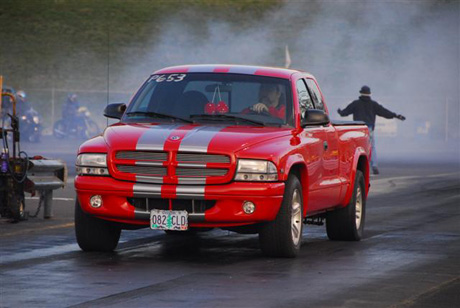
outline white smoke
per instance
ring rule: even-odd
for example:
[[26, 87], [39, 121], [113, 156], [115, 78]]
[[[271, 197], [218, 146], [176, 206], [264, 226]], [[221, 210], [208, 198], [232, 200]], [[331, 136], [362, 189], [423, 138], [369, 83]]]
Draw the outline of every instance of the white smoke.
[[445, 159], [460, 160], [459, 91], [459, 2], [437, 4], [433, 1], [408, 2], [350, 1], [316, 2], [289, 2], [266, 14], [263, 18], [251, 22], [247, 28], [236, 27], [237, 21], [204, 20], [199, 28], [182, 20], [179, 13], [165, 24], [160, 37], [146, 43], [145, 53], [140, 60], [141, 65], [130, 67], [128, 76], [135, 75], [137, 84], [154, 70], [166, 66], [184, 64], [211, 63], [270, 65], [284, 66], [284, 46], [288, 43], [291, 53], [292, 67], [309, 71], [317, 77], [327, 100], [332, 118], [339, 118], [335, 110], [339, 107], [343, 108], [352, 100], [357, 98], [360, 87], [366, 83], [373, 90], [373, 98], [392, 111], [406, 115], [407, 121], [378, 119], [378, 138], [380, 157], [412, 160], [416, 157], [438, 159], [440, 154]]

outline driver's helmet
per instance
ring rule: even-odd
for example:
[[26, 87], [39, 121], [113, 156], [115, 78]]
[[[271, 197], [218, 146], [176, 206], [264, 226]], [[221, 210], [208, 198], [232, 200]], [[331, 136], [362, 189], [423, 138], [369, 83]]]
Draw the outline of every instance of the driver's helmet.
[[8, 86], [3, 86], [3, 87], [2, 91], [8, 93], [14, 94], [15, 92], [15, 91], [12, 87]]
[[74, 103], [78, 101], [77, 100], [78, 97], [76, 93], [69, 93], [68, 95], [68, 99], [69, 101]]
[[22, 90], [20, 90], [16, 92], [16, 96], [19, 98], [23, 101], [25, 101], [27, 96], [25, 92]]

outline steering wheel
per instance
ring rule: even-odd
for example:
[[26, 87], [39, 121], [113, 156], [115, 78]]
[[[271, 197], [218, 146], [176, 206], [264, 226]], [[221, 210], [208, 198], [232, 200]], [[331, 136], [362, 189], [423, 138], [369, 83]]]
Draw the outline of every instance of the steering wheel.
[[264, 110], [260, 112], [258, 112], [252, 109], [249, 109], [249, 112], [246, 114], [253, 115], [260, 115], [264, 116], [273, 117], [267, 110]]

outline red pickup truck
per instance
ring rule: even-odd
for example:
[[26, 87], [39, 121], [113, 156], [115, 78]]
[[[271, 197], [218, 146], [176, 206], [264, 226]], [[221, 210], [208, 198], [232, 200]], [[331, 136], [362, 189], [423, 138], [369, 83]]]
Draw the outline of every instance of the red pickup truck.
[[102, 135], [94, 137], [81, 145], [76, 162], [77, 173], [75, 185], [78, 198], [75, 207], [75, 225], [77, 241], [83, 251], [110, 251], [116, 249], [122, 229], [149, 227], [172, 234], [181, 232], [190, 233], [217, 227], [242, 233], [259, 233], [261, 251], [270, 256], [295, 257], [300, 248], [304, 223], [321, 223], [326, 220], [327, 235], [332, 240], [360, 240], [363, 234], [366, 198], [369, 186], [369, 159], [370, 155], [369, 134], [367, 127], [360, 122], [330, 122], [324, 98], [314, 77], [302, 71], [268, 67], [225, 65], [191, 65], [171, 67], [154, 72], [139, 89], [129, 104], [109, 104], [104, 111], [106, 117], [120, 119], [118, 123], [107, 127]]

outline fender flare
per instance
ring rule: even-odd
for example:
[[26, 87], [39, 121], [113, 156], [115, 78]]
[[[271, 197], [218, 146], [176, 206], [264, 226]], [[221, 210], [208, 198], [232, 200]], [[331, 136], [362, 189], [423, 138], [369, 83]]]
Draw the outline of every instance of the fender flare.
[[290, 155], [282, 165], [284, 167], [279, 167], [285, 171], [281, 174], [280, 179], [282, 181], [287, 181], [288, 177], [291, 172], [293, 166], [300, 165], [301, 167], [300, 181], [302, 186], [303, 206], [303, 217], [305, 217], [307, 212], [308, 204], [309, 189], [308, 184], [308, 174], [307, 165], [303, 156], [299, 153], [295, 153], [297, 154]]
[[355, 179], [356, 177], [356, 173], [358, 169], [359, 160], [363, 157], [365, 158], [364, 172], [366, 195], [367, 196], [369, 189], [369, 159], [364, 148], [362, 147], [357, 147], [354, 154], [352, 165], [352, 169], [350, 175], [350, 180], [349, 185], [342, 203], [340, 205], [344, 207], [348, 205], [352, 196], [353, 192]]

